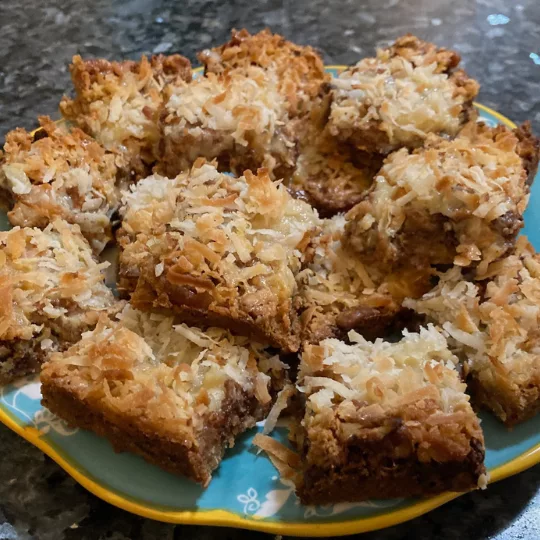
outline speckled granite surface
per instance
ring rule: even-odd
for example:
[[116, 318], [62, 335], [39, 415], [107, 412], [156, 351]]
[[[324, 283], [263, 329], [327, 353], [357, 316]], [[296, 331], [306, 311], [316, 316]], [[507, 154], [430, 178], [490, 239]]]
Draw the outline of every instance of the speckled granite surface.
[[[68, 62], [73, 54], [111, 58], [135, 58], [142, 53], [180, 52], [195, 60], [195, 52], [211, 44], [226, 40], [231, 27], [257, 29], [268, 26], [300, 43], [312, 44], [321, 50], [328, 64], [351, 63], [407, 31], [461, 51], [466, 69], [482, 83], [480, 101], [519, 122], [530, 119], [536, 132], [540, 132], [540, 4], [537, 0], [451, 0], [370, 0], [361, 2], [348, 0], [269, 0], [260, 2], [189, 0], [178, 2], [163, 0], [43, 0], [25, 3], [2, 0], [0, 4], [0, 138], [14, 126], [34, 127], [37, 114], [55, 115], [60, 96], [69, 87]], [[271, 535], [206, 527], [171, 526], [132, 516], [103, 503], [81, 488], [47, 457], [0, 425], [0, 540], [38, 539], [53, 540], [72, 539], [151, 540], [270, 539]], [[535, 539], [540, 537], [540, 467], [535, 468], [490, 487], [488, 492], [469, 494], [409, 523], [364, 536], [375, 540], [436, 539]]]
[[137, 58], [141, 53], [181, 52], [195, 62], [195, 52], [211, 44], [225, 41], [232, 27], [256, 30], [268, 26], [300, 43], [311, 44], [321, 50], [328, 64], [346, 64], [373, 53], [375, 46], [385, 44], [409, 30], [423, 38], [457, 49], [462, 54], [465, 68], [482, 83], [480, 101], [517, 121], [532, 119], [536, 130], [540, 132], [540, 101], [537, 96], [540, 79], [540, 5], [537, 0], [451, 0], [371, 0], [360, 2], [348, 0], [266, 0], [255, 2], [240, 0], [213, 2], [206, 0], [185, 0], [178, 2], [163, 0], [55, 0], [26, 3], [24, 10], [19, 2], [0, 1], [0, 137], [15, 126], [33, 127], [37, 114], [56, 114], [58, 101], [69, 85], [68, 63], [74, 54], [112, 58]]

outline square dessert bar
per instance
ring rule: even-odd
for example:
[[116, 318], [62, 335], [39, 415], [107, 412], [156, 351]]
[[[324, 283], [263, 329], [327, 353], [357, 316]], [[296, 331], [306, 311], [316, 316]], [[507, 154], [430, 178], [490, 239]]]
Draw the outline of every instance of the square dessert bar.
[[462, 70], [457, 68], [461, 57], [457, 53], [425, 42], [410, 34], [399, 39], [389, 48], [378, 50], [376, 58], [365, 58], [332, 80], [332, 102], [329, 120], [329, 131], [340, 139], [351, 143], [359, 149], [372, 153], [388, 153], [400, 147], [414, 148], [422, 145], [429, 134], [436, 134], [447, 137], [454, 137], [469, 119], [475, 115], [472, 103], [478, 92], [480, 86]]
[[474, 400], [492, 411], [509, 427], [534, 416], [540, 409], [540, 257], [524, 237], [519, 237], [514, 253], [499, 261], [492, 263], [483, 274], [476, 273], [474, 282], [458, 268], [454, 268], [442, 275], [437, 286], [419, 300], [407, 300], [405, 304], [440, 325], [448, 335], [453, 348], [461, 353], [466, 360], [469, 387]]
[[110, 263], [96, 263], [89, 245], [80, 232], [79, 227], [57, 219], [43, 230], [17, 227], [7, 232], [0, 232], [0, 383], [6, 383], [20, 376], [35, 372], [50, 352], [63, 348], [79, 339], [82, 332], [93, 329], [101, 313], [114, 313], [118, 308], [118, 303], [104, 283], [104, 270]]
[[257, 66], [269, 72], [273, 72], [277, 76], [278, 91], [285, 101], [290, 117], [301, 116], [310, 111], [313, 104], [319, 96], [322, 86], [330, 80], [330, 76], [325, 72], [323, 62], [317, 51], [309, 46], [300, 46], [290, 42], [278, 34], [274, 34], [266, 29], [252, 36], [247, 30], [243, 29], [239, 31], [233, 30], [231, 41], [221, 46], [203, 51], [198, 55], [199, 59], [205, 66], [205, 73], [213, 73], [220, 74], [228, 71], [247, 72], [253, 66]]
[[256, 66], [252, 66], [244, 70], [221, 74], [208, 73], [205, 77], [198, 77], [188, 84], [171, 85], [168, 90], [168, 97], [161, 116], [162, 148], [159, 172], [172, 177], [190, 167], [198, 157], [217, 159], [221, 169], [242, 174], [245, 169], [257, 170], [261, 166], [272, 172], [292, 168], [294, 161], [296, 144], [293, 130], [288, 121], [286, 99], [278, 92], [278, 79], [274, 72], [268, 72]]
[[320, 222], [316, 213], [306, 202], [293, 199], [279, 182], [273, 182], [263, 168], [256, 174], [249, 171], [239, 178], [219, 173], [214, 165], [198, 160], [191, 170], [172, 179], [155, 175], [141, 181], [125, 195], [122, 226], [118, 234], [121, 247], [119, 289], [125, 293], [131, 293], [131, 304], [144, 311], [161, 310], [175, 314], [187, 323], [219, 326], [250, 335], [290, 352], [299, 348], [298, 322], [292, 301], [297, 289], [294, 275], [300, 270], [302, 255], [312, 230]]
[[176, 85], [192, 79], [191, 65], [188, 59], [179, 55], [164, 56], [160, 54], [149, 59], [144, 56], [138, 61], [110, 62], [104, 59], [94, 59], [84, 60], [79, 56], [74, 56], [70, 68], [71, 76], [75, 89], [75, 98], [71, 99], [65, 96], [59, 105], [63, 116], [92, 136], [108, 150], [118, 153], [118, 163], [126, 175], [140, 177], [149, 173], [149, 168], [156, 160], [160, 136], [158, 121], [165, 86], [169, 84]]
[[81, 340], [65, 352], [52, 354], [41, 373], [43, 405], [72, 425], [91, 430], [109, 439], [117, 451], [129, 451], [170, 472], [182, 474], [206, 487], [227, 448], [234, 445], [235, 437], [265, 417], [272, 404], [272, 386], [283, 380], [284, 366], [277, 356], [271, 356], [260, 345], [245, 337], [234, 337], [226, 330], [215, 328], [203, 330], [182, 324], [175, 325], [172, 317], [139, 312], [128, 305], [120, 315], [120, 322], [113, 322], [107, 317], [101, 318], [95, 330], [84, 334]]
[[[523, 214], [529, 198], [528, 178], [531, 153], [537, 152], [537, 144], [530, 134], [522, 130], [513, 131], [504, 126], [493, 128], [480, 124], [471, 124], [459, 137], [451, 141], [434, 137], [424, 148], [412, 152], [402, 149], [390, 155], [385, 161], [368, 196], [347, 214], [346, 243], [361, 255], [363, 261], [377, 264], [384, 268], [397, 268], [404, 263], [422, 266], [455, 264], [464, 267], [477, 265], [481, 268], [504, 255], [513, 247], [517, 234], [523, 225]], [[522, 157], [525, 147], [527, 156]]]
[[20, 127], [7, 134], [4, 149], [0, 154], [0, 185], [10, 209], [8, 217], [13, 225], [44, 228], [55, 219], [62, 219], [79, 226], [96, 253], [100, 253], [112, 238], [111, 217], [119, 205], [119, 195], [115, 186], [117, 170], [114, 155], [105, 151], [96, 141], [77, 128], [69, 129], [63, 124], [57, 124], [47, 117], [39, 117], [41, 129], [34, 136]]
[[305, 251], [303, 269], [297, 274], [298, 292], [295, 302], [302, 328], [302, 340], [313, 344], [330, 337], [345, 338], [349, 330], [355, 330], [368, 339], [385, 336], [411, 322], [411, 311], [400, 308], [405, 297], [419, 297], [431, 288], [431, 272], [425, 269], [401, 268], [399, 272], [384, 274], [375, 266], [365, 264], [360, 257], [342, 242], [346, 220], [342, 214], [333, 218], [322, 220], [321, 226], [313, 236]]
[[401, 341], [394, 343], [377, 340], [371, 343], [352, 331], [349, 336], [351, 344], [331, 339], [306, 347], [302, 356], [298, 385], [305, 398], [305, 412], [301, 428], [296, 434], [296, 443], [302, 455], [303, 469], [297, 492], [303, 504], [330, 504], [374, 499], [427, 495], [447, 491], [462, 491], [486, 486], [487, 477], [484, 465], [484, 442], [478, 419], [472, 409], [455, 366], [457, 359], [450, 351], [443, 336], [431, 325], [417, 333], [405, 332]]

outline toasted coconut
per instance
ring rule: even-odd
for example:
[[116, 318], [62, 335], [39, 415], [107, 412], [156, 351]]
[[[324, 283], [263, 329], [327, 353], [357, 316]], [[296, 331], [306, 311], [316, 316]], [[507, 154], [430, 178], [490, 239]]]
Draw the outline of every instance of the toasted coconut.
[[213, 317], [213, 324], [236, 324], [238, 330], [253, 332], [288, 351], [298, 349], [297, 323], [291, 300], [296, 290], [295, 274], [300, 268], [302, 254], [299, 249], [307, 232], [319, 223], [317, 215], [305, 202], [292, 199], [282, 185], [273, 182], [262, 168], [256, 175], [248, 171], [240, 179], [219, 173], [213, 165], [198, 161], [190, 171], [170, 180], [156, 175], [141, 181], [125, 198], [124, 221], [119, 235], [123, 249], [121, 256], [121, 289], [134, 292], [133, 301], [141, 309], [166, 308], [201, 317]]
[[404, 304], [443, 326], [454, 348], [460, 351], [467, 360], [471, 383], [477, 399], [494, 412], [509, 426], [533, 416], [540, 408], [540, 271], [540, 257], [524, 237], [519, 237], [514, 253], [499, 261], [490, 264], [484, 272], [475, 274], [476, 282], [467, 281], [461, 270], [456, 267], [441, 275], [438, 286], [418, 300], [409, 300]]
[[191, 65], [189, 60], [179, 55], [166, 56], [158, 55], [147, 59], [144, 55], [140, 61], [109, 62], [103, 59], [84, 60], [79, 56], [74, 56], [70, 69], [76, 95], [75, 99], [63, 98], [59, 106], [63, 116], [97, 139], [105, 148], [118, 154], [117, 164], [123, 168], [127, 174], [141, 176], [148, 172], [148, 168], [156, 159], [160, 134], [157, 122], [163, 100], [163, 91], [166, 84], [176, 85], [191, 80]]
[[319, 347], [307, 346], [304, 350], [298, 384], [308, 397], [308, 409], [316, 413], [343, 399], [371, 405], [377, 404], [384, 409], [396, 407], [415, 398], [421, 392], [429, 388], [430, 395], [438, 400], [441, 411], [449, 414], [469, 407], [468, 397], [464, 392], [466, 386], [460, 380], [455, 367], [459, 361], [448, 348], [444, 336], [431, 325], [418, 334], [405, 332], [401, 342], [391, 343], [378, 339], [372, 344], [354, 332], [350, 332], [351, 346], [335, 339], [324, 340], [320, 345], [323, 349], [323, 361], [320, 369], [312, 371], [310, 356], [319, 353]]
[[221, 73], [234, 70], [241, 71], [247, 71], [254, 65], [276, 74], [278, 79], [278, 90], [287, 104], [289, 113], [293, 116], [305, 113], [319, 93], [321, 85], [328, 81], [329, 77], [325, 72], [323, 62], [319, 55], [311, 46], [299, 46], [286, 40], [282, 36], [272, 33], [267, 29], [253, 35], [244, 29], [239, 31], [233, 30], [231, 41], [219, 47], [203, 51], [198, 55], [200, 60], [205, 66], [206, 73]]
[[286, 384], [278, 394], [274, 404], [266, 419], [263, 430], [263, 435], [267, 435], [273, 431], [281, 414], [288, 406], [290, 398], [294, 395], [295, 392], [293, 384]]
[[[116, 407], [128, 410], [130, 403], [140, 400], [141, 413], [159, 422], [159, 407], [166, 407], [162, 414], [167, 414], [167, 407], [174, 407], [169, 412], [175, 417], [187, 419], [200, 411], [201, 404], [211, 411], [219, 410], [225, 396], [225, 381], [230, 379], [241, 386], [243, 390], [256, 396], [261, 374], [265, 376], [266, 393], [271, 379], [258, 369], [258, 362], [271, 356], [264, 350], [264, 346], [245, 337], [233, 336], [225, 330], [217, 328], [203, 330], [183, 324], [175, 324], [174, 319], [165, 315], [147, 314], [136, 310], [128, 304], [119, 315], [120, 323], [114, 322], [106, 317], [101, 319], [96, 329], [83, 335], [82, 340], [65, 352], [52, 355], [44, 371], [68, 374], [75, 369], [78, 376], [87, 386], [85, 393], [89, 393], [103, 385], [104, 380], [117, 379], [115, 399]], [[274, 376], [283, 378], [284, 370], [277, 371], [275, 362], [272, 367]], [[271, 399], [257, 398], [262, 405], [268, 405]], [[153, 399], [148, 402], [144, 395], [154, 395]]]
[[97, 142], [77, 128], [69, 130], [65, 125], [56, 124], [49, 117], [40, 117], [41, 130], [37, 139], [20, 127], [7, 135], [3, 154], [0, 153], [0, 186], [13, 204], [8, 216], [13, 225], [44, 228], [53, 221], [59, 218], [78, 225], [97, 253], [101, 252], [107, 243], [112, 239], [110, 216], [118, 209], [119, 198], [115, 184], [117, 171], [114, 156], [103, 149]]
[[504, 126], [493, 128], [480, 125], [452, 141], [434, 138], [426, 148], [410, 153], [406, 148], [393, 153], [386, 160], [368, 197], [348, 213], [347, 244], [359, 253], [366, 262], [374, 262], [383, 268], [394, 267], [406, 261], [421, 267], [436, 264], [478, 265], [482, 268], [505, 254], [513, 246], [517, 234], [523, 224], [522, 216], [528, 201], [527, 173], [518, 151], [519, 140], [513, 132]]
[[390, 48], [378, 50], [376, 58], [365, 58], [332, 80], [332, 104], [329, 122], [330, 132], [343, 140], [347, 140], [360, 149], [370, 152], [386, 153], [404, 146], [412, 148], [422, 145], [428, 135], [433, 134], [454, 137], [473, 114], [472, 102], [479, 90], [478, 83], [456, 68], [460, 59], [459, 54], [422, 41], [410, 34], [399, 39]]
[[252, 444], [265, 452], [277, 470], [281, 478], [285, 480], [292, 480], [295, 485], [299, 482], [299, 469], [301, 464], [299, 455], [288, 448], [278, 441], [266, 435], [258, 433], [253, 438]]

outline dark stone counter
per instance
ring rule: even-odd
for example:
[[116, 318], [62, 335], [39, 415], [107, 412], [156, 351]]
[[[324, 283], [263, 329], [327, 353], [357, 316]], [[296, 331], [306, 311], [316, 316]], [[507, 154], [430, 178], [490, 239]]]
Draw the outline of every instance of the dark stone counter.
[[522, 0], [516, 3], [499, 0], [373, 0], [358, 2], [344, 0], [264, 1], [233, 0], [218, 2], [203, 0], [185, 0], [181, 2], [152, 0], [92, 0], [45, 0], [24, 5], [6, 1], [0, 3], [0, 137], [15, 126], [34, 127], [37, 114], [57, 115], [57, 103], [70, 84], [67, 67], [73, 54], [110, 58], [138, 58], [141, 54], [180, 52], [196, 62], [195, 52], [228, 39], [230, 29], [246, 27], [254, 32], [266, 26], [302, 44], [311, 44], [319, 49], [328, 64], [348, 64], [373, 53], [376, 46], [384, 45], [407, 31], [456, 49], [462, 54], [465, 67], [482, 85], [479, 101], [497, 110], [519, 123], [529, 118], [540, 132], [540, 101], [537, 97], [540, 80], [540, 5], [534, 0]]
[[[343, 0], [222, 1], [186, 0], [180, 2], [152, 0], [45, 0], [23, 3], [4, 0], [0, 4], [0, 138], [14, 126], [33, 127], [39, 114], [57, 115], [57, 103], [70, 86], [67, 65], [74, 54], [112, 58], [137, 58], [143, 53], [183, 53], [193, 61], [198, 50], [227, 40], [230, 29], [245, 27], [253, 31], [267, 26], [299, 43], [317, 46], [328, 64], [350, 64], [407, 31], [456, 49], [463, 55], [465, 69], [482, 83], [479, 101], [494, 108], [517, 122], [530, 119], [536, 132], [540, 132], [540, 2], [534, 0], [511, 2], [500, 0], [369, 0], [364, 2]], [[269, 539], [271, 535], [206, 527], [166, 525], [140, 518], [114, 508], [90, 495], [40, 452], [1, 425], [0, 434], [0, 539], [146, 539]], [[540, 468], [535, 468], [489, 487], [488, 491], [466, 495], [414, 521], [366, 536], [373, 540], [438, 539], [531, 539], [540, 537]]]

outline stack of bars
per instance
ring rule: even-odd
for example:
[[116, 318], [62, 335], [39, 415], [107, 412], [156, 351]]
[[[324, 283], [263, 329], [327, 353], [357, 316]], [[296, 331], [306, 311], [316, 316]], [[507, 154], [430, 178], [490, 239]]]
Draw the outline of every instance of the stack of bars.
[[[0, 160], [0, 192], [13, 229], [0, 234], [0, 382], [40, 372], [44, 405], [69, 423], [107, 437], [118, 451], [132, 451], [154, 464], [207, 486], [225, 453], [239, 435], [266, 418], [265, 432], [254, 439], [284, 475], [294, 479], [303, 504], [326, 504], [469, 490], [487, 485], [483, 432], [473, 407], [486, 407], [510, 427], [533, 416], [540, 408], [540, 257], [519, 233], [538, 162], [539, 145], [528, 124], [516, 129], [479, 123], [473, 103], [480, 86], [459, 67], [460, 55], [408, 35], [331, 78], [314, 48], [296, 45], [267, 30], [254, 35], [234, 30], [230, 42], [199, 54], [205, 73], [193, 78], [190, 61], [179, 55], [120, 62], [74, 58], [71, 68], [75, 94], [61, 100], [62, 123], [41, 116], [36, 133], [18, 129], [8, 134]], [[105, 285], [108, 262], [101, 262], [105, 248], [119, 249], [116, 295]], [[280, 415], [288, 418], [292, 451], [268, 436]]]

